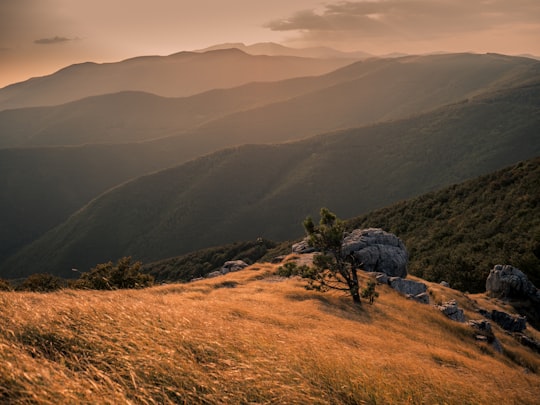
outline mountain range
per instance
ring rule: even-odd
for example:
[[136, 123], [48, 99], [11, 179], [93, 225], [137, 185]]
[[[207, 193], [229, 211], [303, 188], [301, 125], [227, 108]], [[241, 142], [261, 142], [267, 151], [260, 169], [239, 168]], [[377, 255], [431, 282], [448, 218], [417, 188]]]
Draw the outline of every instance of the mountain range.
[[0, 268], [2, 274], [13, 277], [40, 271], [47, 271], [66, 276], [72, 267], [86, 269], [97, 263], [128, 255], [145, 261], [163, 258], [218, 244], [261, 237], [278, 240], [301, 236], [300, 218], [315, 214], [320, 206], [329, 206], [347, 218], [450, 184], [458, 182], [540, 154], [538, 131], [540, 127], [540, 83], [498, 91], [410, 118], [327, 134], [278, 145], [248, 145], [224, 150], [157, 173], [144, 176], [115, 188], [95, 199], [63, 223], [6, 261]]
[[[0, 189], [2, 193], [0, 215], [0, 275], [17, 277], [45, 270], [64, 275], [73, 267], [82, 269], [127, 254], [146, 260], [156, 260], [208, 246], [261, 236], [282, 240], [299, 235], [298, 220], [326, 205], [350, 217], [538, 155], [540, 63], [531, 59], [494, 55], [453, 54], [364, 60], [322, 75], [261, 83], [248, 83], [232, 89], [216, 89], [181, 98], [168, 98], [133, 90], [91, 97], [57, 106], [0, 111]], [[206, 58], [227, 55], [238, 66], [236, 59], [252, 58], [242, 51], [206, 51]]]
[[249, 55], [237, 49], [226, 49], [201, 53], [195, 52], [181, 52], [167, 56], [148, 56], [132, 58], [119, 62], [98, 64], [90, 62], [72, 65], [48, 76], [33, 78], [23, 82], [10, 85], [0, 89], [0, 110], [35, 106], [54, 105], [77, 100], [85, 97], [122, 91], [142, 91], [168, 97], [188, 96], [216, 88], [228, 88], [255, 81], [273, 81], [302, 76], [319, 75], [350, 63], [348, 59], [322, 59], [281, 56], [270, 57], [262, 55]]

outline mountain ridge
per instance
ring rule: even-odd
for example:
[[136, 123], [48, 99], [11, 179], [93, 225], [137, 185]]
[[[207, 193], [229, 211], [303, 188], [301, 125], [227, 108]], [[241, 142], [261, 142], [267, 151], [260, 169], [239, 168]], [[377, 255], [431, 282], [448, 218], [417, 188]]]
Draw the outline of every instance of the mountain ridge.
[[323, 135], [297, 142], [278, 145], [249, 145], [227, 149], [151, 175], [139, 178], [96, 199], [61, 225], [1, 265], [2, 274], [15, 274], [24, 269], [30, 273], [37, 262], [41, 270], [84, 268], [125, 255], [148, 261], [171, 256], [204, 247], [235, 240], [254, 239], [261, 236], [272, 240], [282, 240], [297, 236], [302, 231], [294, 224], [297, 219], [316, 212], [320, 206], [330, 206], [343, 217], [348, 217], [485, 173], [540, 154], [540, 146], [537, 135], [540, 124], [540, 84], [507, 90], [447, 107], [416, 117]]

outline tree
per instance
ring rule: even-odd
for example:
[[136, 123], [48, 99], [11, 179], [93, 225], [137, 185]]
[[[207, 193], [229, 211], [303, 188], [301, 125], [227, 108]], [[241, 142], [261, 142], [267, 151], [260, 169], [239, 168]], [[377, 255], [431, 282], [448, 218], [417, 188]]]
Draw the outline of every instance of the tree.
[[310, 216], [304, 220], [303, 224], [309, 239], [309, 244], [318, 250], [320, 254], [316, 255], [314, 259], [314, 265], [315, 269], [309, 285], [313, 288], [324, 291], [330, 289], [334, 289], [349, 292], [355, 304], [360, 304], [360, 289], [358, 277], [358, 265], [352, 255], [345, 257], [342, 253], [342, 244], [345, 228], [345, 224], [326, 208], [320, 209], [320, 221], [317, 227]]

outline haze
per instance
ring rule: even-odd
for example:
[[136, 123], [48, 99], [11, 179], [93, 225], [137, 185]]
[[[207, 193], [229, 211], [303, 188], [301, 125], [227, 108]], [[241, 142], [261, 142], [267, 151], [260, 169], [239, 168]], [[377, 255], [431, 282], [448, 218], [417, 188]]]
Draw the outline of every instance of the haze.
[[361, 1], [278, 0], [270, 2], [247, 0], [218, 1], [214, 0], [163, 0], [151, 2], [139, 0], [117, 0], [113, 2], [102, 0], [0, 0], [0, 87], [32, 77], [49, 74], [67, 65], [86, 61], [111, 62], [135, 56], [154, 54], [166, 55], [183, 50], [193, 50], [225, 42], [277, 42], [294, 47], [327, 46], [346, 51], [365, 51], [373, 54], [446, 52], [494, 52], [512, 55], [527, 54], [540, 55], [540, 3], [536, 0], [399, 0]]

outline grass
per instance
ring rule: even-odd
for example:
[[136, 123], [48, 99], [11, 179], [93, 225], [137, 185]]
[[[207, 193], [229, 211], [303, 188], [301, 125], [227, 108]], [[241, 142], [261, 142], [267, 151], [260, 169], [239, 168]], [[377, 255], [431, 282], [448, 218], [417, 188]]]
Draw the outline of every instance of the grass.
[[[493, 326], [506, 351], [500, 354], [475, 342], [471, 328], [448, 320], [432, 307], [407, 300], [385, 286], [377, 287], [380, 294], [374, 305], [365, 304], [357, 309], [346, 295], [305, 291], [302, 279], [289, 279], [271, 276], [278, 265], [258, 264], [243, 271], [183, 285], [174, 284], [133, 291], [63, 291], [47, 294], [0, 291], [0, 402], [28, 404], [98, 403], [103, 404], [252, 404], [286, 403], [291, 404], [441, 404], [536, 403], [540, 395], [539, 357]], [[467, 299], [461, 294], [448, 289], [437, 293], [455, 297], [460, 303]], [[475, 313], [465, 307], [467, 316], [473, 317]], [[523, 372], [526, 363], [530, 372]]]

